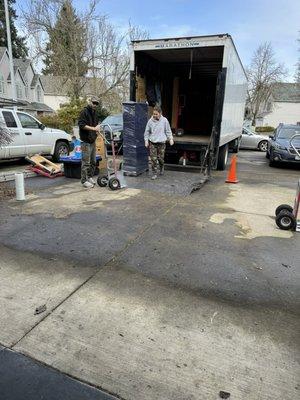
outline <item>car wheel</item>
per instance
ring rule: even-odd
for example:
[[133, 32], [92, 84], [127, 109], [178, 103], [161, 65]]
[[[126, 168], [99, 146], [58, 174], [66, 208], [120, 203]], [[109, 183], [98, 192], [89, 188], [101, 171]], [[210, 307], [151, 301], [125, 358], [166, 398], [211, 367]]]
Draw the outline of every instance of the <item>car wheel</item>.
[[271, 167], [275, 167], [277, 165], [275, 161], [274, 160], [272, 153], [270, 153], [269, 160], [269, 166]]
[[264, 140], [260, 142], [258, 146], [259, 150], [263, 152], [267, 152], [268, 146], [268, 141], [266, 140]]
[[296, 220], [293, 214], [290, 212], [286, 210], [282, 210], [276, 217], [276, 223], [279, 228], [283, 230], [294, 230], [296, 227]]
[[55, 147], [55, 149], [52, 159], [53, 157], [54, 162], [58, 162], [60, 161], [60, 157], [69, 155], [69, 151], [70, 151], [69, 145], [65, 142], [61, 141], [58, 141]]
[[292, 206], [285, 204], [281, 204], [283, 205], [278, 206], [275, 211], [275, 214], [276, 216], [279, 215], [280, 212], [284, 210], [293, 213], [293, 207], [290, 207]]

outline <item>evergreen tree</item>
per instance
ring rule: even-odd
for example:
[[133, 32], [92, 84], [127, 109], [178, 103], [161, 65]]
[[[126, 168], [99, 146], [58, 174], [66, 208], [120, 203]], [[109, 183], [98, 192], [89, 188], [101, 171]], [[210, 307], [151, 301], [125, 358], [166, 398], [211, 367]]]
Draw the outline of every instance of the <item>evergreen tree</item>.
[[72, 4], [71, 0], [66, 0], [62, 6], [54, 26], [48, 33], [49, 37], [49, 41], [47, 45], [47, 55], [44, 59], [45, 68], [43, 70], [44, 75], [54, 75], [68, 77], [72, 78], [72, 91], [71, 95], [78, 97], [79, 93], [76, 93], [81, 90], [78, 78], [85, 76], [88, 69], [88, 64], [85, 58], [87, 43], [87, 29], [84, 23], [77, 14]]
[[[12, 45], [12, 52], [14, 58], [26, 58], [28, 54], [28, 50], [25, 42], [25, 38], [18, 36], [17, 30], [15, 26], [15, 22], [18, 17], [14, 8], [14, 3], [15, 5], [16, 0], [8, 0], [8, 4], [10, 20], [11, 37]], [[4, 0], [0, 0], [0, 47], [7, 47], [6, 23], [5, 16], [5, 11]]]

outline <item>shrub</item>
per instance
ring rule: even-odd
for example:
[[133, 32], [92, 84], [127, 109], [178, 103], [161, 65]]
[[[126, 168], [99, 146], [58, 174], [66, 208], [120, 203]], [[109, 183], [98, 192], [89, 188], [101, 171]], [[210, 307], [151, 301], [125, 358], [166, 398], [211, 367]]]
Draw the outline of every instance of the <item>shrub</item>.
[[255, 130], [257, 133], [269, 132], [273, 132], [275, 129], [274, 127], [270, 126], [263, 126], [261, 127], [256, 127]]
[[50, 115], [39, 116], [38, 118], [45, 126], [56, 129], [61, 129], [60, 122], [57, 114], [48, 114]]
[[[77, 123], [79, 115], [81, 111], [87, 104], [85, 99], [74, 99], [67, 103], [62, 105], [56, 114], [51, 115], [43, 116], [39, 118], [42, 123], [47, 126], [54, 128], [63, 130], [70, 134], [73, 134], [73, 128]], [[96, 111], [101, 121], [107, 116], [109, 115], [109, 112], [105, 109], [100, 104]]]

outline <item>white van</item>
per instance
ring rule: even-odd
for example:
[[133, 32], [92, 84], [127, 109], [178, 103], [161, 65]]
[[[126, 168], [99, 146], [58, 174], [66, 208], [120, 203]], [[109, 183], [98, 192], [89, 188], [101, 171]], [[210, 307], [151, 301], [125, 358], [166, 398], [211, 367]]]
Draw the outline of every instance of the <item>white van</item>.
[[70, 148], [71, 136], [64, 131], [57, 129], [48, 128], [31, 115], [24, 112], [7, 109], [0, 109], [0, 120], [1, 124], [7, 127], [10, 132], [13, 139], [11, 143], [0, 148], [0, 159], [20, 158], [37, 154], [48, 155], [52, 155], [54, 161], [59, 161], [60, 156], [67, 155], [69, 154]]

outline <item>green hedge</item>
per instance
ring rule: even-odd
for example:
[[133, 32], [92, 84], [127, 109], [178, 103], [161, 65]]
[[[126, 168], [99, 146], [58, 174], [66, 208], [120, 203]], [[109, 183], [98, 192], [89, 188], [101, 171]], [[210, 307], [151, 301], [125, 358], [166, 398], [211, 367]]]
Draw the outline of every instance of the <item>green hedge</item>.
[[268, 132], [272, 132], [276, 129], [274, 127], [270, 126], [264, 126], [260, 127], [256, 127], [255, 130], [255, 131], [259, 133]]
[[[73, 132], [73, 127], [77, 125], [77, 121], [81, 110], [85, 107], [87, 103], [85, 99], [74, 99], [69, 102], [63, 105], [57, 110], [57, 113], [51, 115], [47, 115], [39, 117], [39, 120], [45, 125], [52, 128], [59, 129], [63, 130], [70, 134], [74, 133]], [[100, 104], [96, 111], [101, 121], [110, 114], [101, 104]]]

